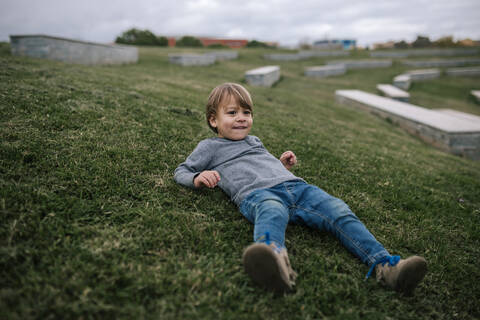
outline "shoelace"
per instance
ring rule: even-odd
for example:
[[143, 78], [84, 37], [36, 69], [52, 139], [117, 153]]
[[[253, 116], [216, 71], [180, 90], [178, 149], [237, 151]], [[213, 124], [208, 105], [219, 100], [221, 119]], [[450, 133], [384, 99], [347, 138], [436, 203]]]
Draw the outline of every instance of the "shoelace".
[[365, 281], [370, 277], [373, 271], [377, 265], [381, 263], [383, 267], [387, 262], [390, 266], [394, 267], [393, 266], [397, 265], [401, 258], [400, 256], [386, 256], [384, 257], [373, 264], [367, 274], [365, 278]]

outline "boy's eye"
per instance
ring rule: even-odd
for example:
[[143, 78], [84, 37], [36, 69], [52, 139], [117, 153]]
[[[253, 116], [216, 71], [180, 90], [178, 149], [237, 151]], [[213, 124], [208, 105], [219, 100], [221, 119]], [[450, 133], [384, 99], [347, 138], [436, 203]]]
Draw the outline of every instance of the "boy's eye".
[[232, 110], [233, 111], [228, 111], [227, 114], [234, 115], [237, 113], [236, 111]]
[[248, 111], [244, 111], [245, 116], [246, 115], [250, 115], [251, 113], [251, 112], [247, 110]]

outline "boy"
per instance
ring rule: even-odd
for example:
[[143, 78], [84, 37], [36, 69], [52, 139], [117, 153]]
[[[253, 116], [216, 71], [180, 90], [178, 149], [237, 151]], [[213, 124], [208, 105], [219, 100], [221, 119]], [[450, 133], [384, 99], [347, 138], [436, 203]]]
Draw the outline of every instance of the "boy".
[[391, 256], [342, 200], [333, 197], [317, 187], [309, 184], [289, 171], [297, 162], [295, 154], [291, 151], [286, 151], [277, 159], [267, 151], [257, 137], [248, 135], [253, 123], [253, 104], [248, 91], [239, 84], [226, 83], [214, 88], [208, 99], [206, 111], [207, 124], [218, 135], [200, 142], [190, 156], [175, 170], [174, 177], [177, 183], [193, 188], [212, 187], [219, 186], [239, 208], [241, 212], [254, 226], [254, 243], [245, 249], [242, 258], [246, 273], [258, 284], [278, 294], [291, 291], [295, 283], [296, 274], [291, 268], [285, 244], [285, 231], [288, 223], [304, 225], [329, 232], [336, 236], [346, 248], [370, 267], [367, 277], [375, 270], [378, 281], [399, 292], [410, 294], [423, 278], [427, 270], [425, 258], [414, 256], [404, 260], [397, 256]]

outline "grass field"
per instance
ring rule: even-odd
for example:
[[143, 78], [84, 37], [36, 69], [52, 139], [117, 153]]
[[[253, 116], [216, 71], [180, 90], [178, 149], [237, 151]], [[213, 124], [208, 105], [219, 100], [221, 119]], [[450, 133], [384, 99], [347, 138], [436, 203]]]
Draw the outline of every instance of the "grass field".
[[[291, 225], [287, 231], [287, 242], [293, 267], [299, 274], [295, 293], [277, 298], [253, 285], [241, 266], [242, 249], [251, 243], [253, 228], [220, 190], [191, 191], [173, 182], [173, 171], [202, 139], [213, 136], [205, 122], [203, 112], [207, 96], [214, 86], [227, 81], [243, 83], [243, 72], [272, 62], [263, 61], [263, 49], [240, 50], [240, 58], [206, 67], [184, 67], [168, 64], [167, 54], [177, 50], [141, 48], [139, 64], [119, 66], [81, 66], [10, 56], [8, 43], [0, 47], [0, 271], [0, 307], [2, 319], [88, 319], [92, 318], [151, 319], [480, 319], [480, 273], [478, 265], [480, 254], [480, 163], [441, 152], [380, 118], [334, 103], [334, 89], [359, 89], [374, 92], [376, 83], [389, 83], [406, 68], [396, 61], [392, 68], [349, 71], [346, 75], [324, 79], [310, 79], [303, 76], [303, 67], [324, 63], [324, 58], [280, 63], [283, 78], [272, 88], [247, 87], [255, 101], [253, 134], [259, 136], [267, 148], [276, 156], [289, 149], [295, 152], [300, 162], [292, 172], [347, 202], [365, 224], [393, 255], [423, 255], [429, 262], [429, 272], [413, 297], [404, 297], [363, 278], [369, 269], [345, 250], [333, 236]], [[479, 78], [444, 78], [412, 85], [412, 102], [430, 108], [452, 108], [480, 115], [480, 107], [467, 95], [471, 89], [480, 89]], [[353, 58], [367, 57], [366, 53], [357, 52]]]

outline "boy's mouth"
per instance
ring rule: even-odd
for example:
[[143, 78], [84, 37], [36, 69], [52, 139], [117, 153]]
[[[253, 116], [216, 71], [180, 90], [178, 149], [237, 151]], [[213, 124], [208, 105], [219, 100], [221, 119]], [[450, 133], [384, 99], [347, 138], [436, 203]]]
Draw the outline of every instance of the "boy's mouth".
[[238, 127], [233, 127], [233, 129], [245, 129], [248, 127], [246, 126], [236, 126]]

